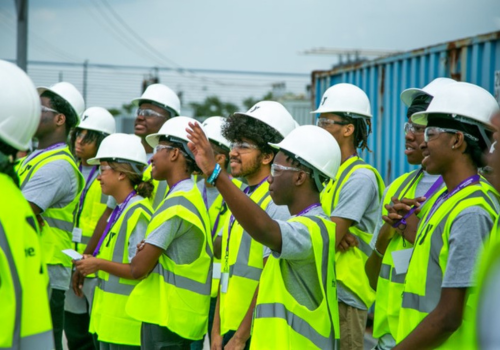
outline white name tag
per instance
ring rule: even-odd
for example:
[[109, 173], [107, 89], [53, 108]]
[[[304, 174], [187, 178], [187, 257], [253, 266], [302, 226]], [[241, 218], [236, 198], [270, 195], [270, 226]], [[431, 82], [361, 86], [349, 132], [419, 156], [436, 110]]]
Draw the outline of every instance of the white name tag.
[[75, 227], [72, 232], [72, 242], [79, 243], [81, 242], [82, 236], [82, 229]]
[[230, 273], [224, 272], [222, 274], [221, 272], [220, 287], [220, 291], [223, 293], [227, 293], [228, 284], [229, 274]]
[[396, 275], [397, 274], [403, 274], [407, 272], [410, 260], [413, 251], [413, 247], [409, 249], [401, 250], [392, 252], [392, 256], [395, 268]]
[[221, 277], [221, 263], [219, 262], [214, 262], [213, 265], [213, 278], [216, 279], [220, 279]]
[[76, 251], [72, 249], [65, 249], [67, 250], [62, 250], [62, 254], [63, 253], [67, 255], [73, 259], [71, 260], [79, 260], [83, 258], [83, 256], [79, 253]]

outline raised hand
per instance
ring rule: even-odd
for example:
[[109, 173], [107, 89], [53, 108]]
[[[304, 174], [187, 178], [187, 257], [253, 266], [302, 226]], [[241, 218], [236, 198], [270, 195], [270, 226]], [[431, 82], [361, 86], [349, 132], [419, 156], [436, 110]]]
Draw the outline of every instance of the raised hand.
[[189, 128], [185, 129], [188, 134], [188, 138], [191, 142], [187, 143], [189, 148], [195, 157], [195, 160], [198, 166], [203, 172], [207, 176], [211, 175], [216, 165], [215, 157], [211, 146], [209, 141], [203, 131], [201, 127], [198, 123], [189, 123]]

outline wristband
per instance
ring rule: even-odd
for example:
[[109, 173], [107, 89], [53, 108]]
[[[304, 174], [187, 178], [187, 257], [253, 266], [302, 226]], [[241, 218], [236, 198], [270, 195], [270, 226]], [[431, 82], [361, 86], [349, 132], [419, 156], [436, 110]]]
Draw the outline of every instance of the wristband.
[[207, 180], [207, 181], [210, 185], [215, 186], [215, 182], [219, 175], [221, 171], [221, 168], [219, 164], [217, 163], [212, 173], [208, 179]]

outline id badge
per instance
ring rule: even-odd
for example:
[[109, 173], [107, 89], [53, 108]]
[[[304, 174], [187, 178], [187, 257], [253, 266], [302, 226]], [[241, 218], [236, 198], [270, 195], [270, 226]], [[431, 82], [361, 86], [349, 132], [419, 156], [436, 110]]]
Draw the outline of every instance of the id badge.
[[75, 227], [72, 232], [72, 242], [79, 243], [81, 242], [82, 236], [82, 229]]
[[228, 283], [229, 277], [229, 273], [226, 272], [222, 272], [221, 274], [220, 285], [220, 289], [222, 293], [227, 293]]

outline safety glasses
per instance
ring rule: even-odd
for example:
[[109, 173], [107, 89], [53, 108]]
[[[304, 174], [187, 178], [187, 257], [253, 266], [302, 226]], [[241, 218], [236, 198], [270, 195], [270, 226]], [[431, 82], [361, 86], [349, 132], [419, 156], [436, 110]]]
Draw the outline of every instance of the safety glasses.
[[157, 153], [164, 149], [174, 149], [175, 147], [169, 145], [165, 145], [159, 144], [155, 147], [155, 153]]
[[280, 176], [284, 171], [304, 172], [304, 173], [308, 174], [310, 173], [306, 171], [298, 168], [293, 167], [289, 167], [278, 164], [272, 164], [271, 167], [271, 176], [274, 177]]
[[161, 118], [165, 118], [167, 117], [151, 109], [144, 109], [138, 108], [136, 112], [136, 116], [141, 116], [146, 118], [155, 117]]
[[454, 129], [435, 127], [427, 127], [426, 129], [425, 127], [424, 137], [424, 141], [427, 142], [436, 138], [442, 133], [450, 133], [452, 134], [461, 133], [466, 137], [474, 141], [478, 141], [479, 139], [471, 135], [458, 130]]
[[60, 112], [56, 110], [52, 109], [42, 105], [41, 108], [41, 112], [44, 113], [51, 112], [56, 114], [60, 114]]
[[98, 174], [101, 175], [102, 175], [103, 172], [107, 170], [111, 170], [112, 168], [111, 166], [107, 165], [100, 165], [98, 168]]
[[322, 128], [325, 128], [329, 126], [330, 125], [347, 125], [351, 123], [346, 122], [338, 121], [326, 118], [318, 118], [316, 125]]
[[230, 149], [233, 151], [240, 153], [247, 153], [251, 151], [253, 149], [258, 149], [258, 146], [247, 142], [235, 142], [230, 144]]
[[415, 135], [420, 135], [424, 133], [426, 127], [424, 126], [419, 125], [407, 122], [404, 125], [404, 130], [405, 136], [409, 132], [413, 133]]

